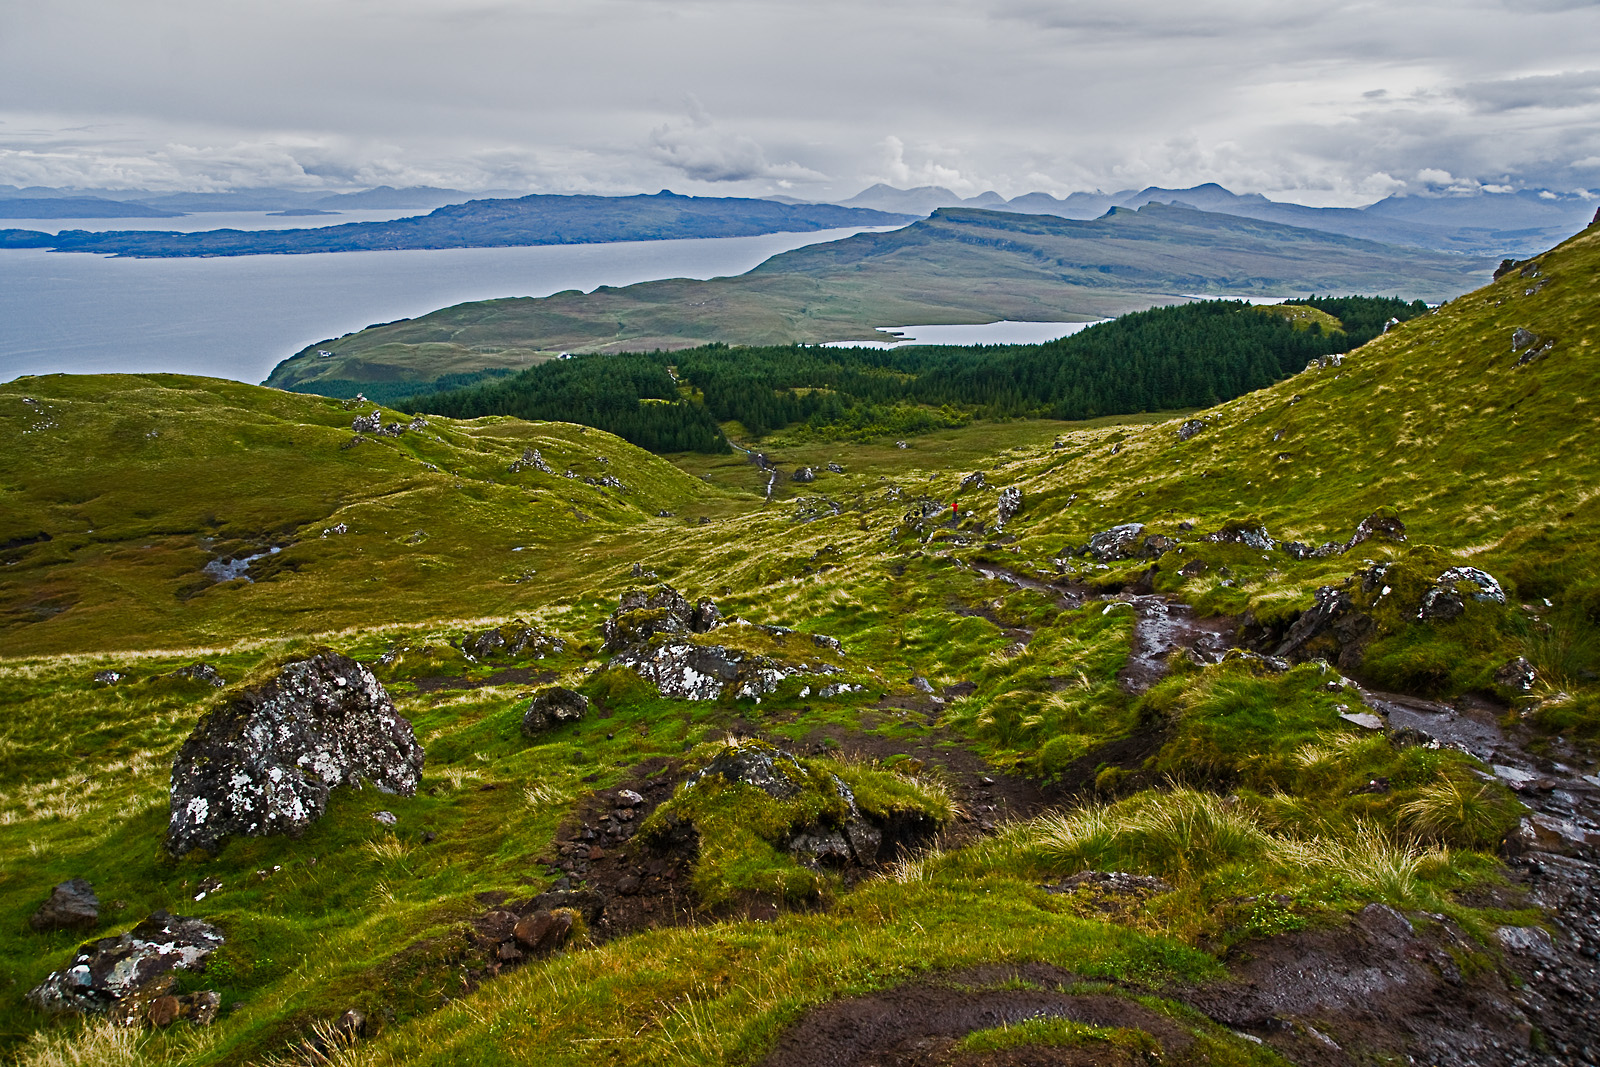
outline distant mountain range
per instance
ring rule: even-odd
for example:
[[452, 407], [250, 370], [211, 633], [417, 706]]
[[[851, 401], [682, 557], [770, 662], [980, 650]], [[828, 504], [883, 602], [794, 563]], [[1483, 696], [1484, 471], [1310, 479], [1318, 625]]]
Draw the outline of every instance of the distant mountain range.
[[252, 230], [221, 229], [188, 233], [165, 231], [65, 231], [56, 235], [30, 230], [0, 230], [0, 248], [22, 247], [152, 258], [519, 246], [742, 236], [851, 227], [890, 226], [912, 221], [914, 216], [832, 205], [791, 205], [756, 199], [688, 197], [666, 192], [628, 197], [534, 195], [515, 199], [476, 200], [439, 208], [425, 216], [311, 228]]
[[1236, 194], [1212, 182], [1185, 189], [1153, 187], [1110, 194], [1077, 192], [1061, 200], [1039, 191], [1008, 200], [991, 191], [966, 199], [943, 187], [927, 186], [903, 190], [880, 183], [845, 201], [842, 205], [925, 215], [943, 207], [969, 207], [1080, 219], [1094, 219], [1114, 207], [1139, 207], [1149, 203], [1182, 204], [1202, 210], [1264, 220], [1401, 245], [1485, 255], [1527, 255], [1559, 242], [1590, 221], [1597, 203], [1576, 195], [1534, 191], [1441, 196], [1393, 196], [1363, 208], [1317, 208], [1273, 201], [1259, 194]]
[[[835, 207], [865, 209], [908, 218], [925, 217], [944, 207], [962, 207], [1090, 220], [1115, 207], [1140, 207], [1148, 203], [1180, 204], [1204, 210], [1407, 246], [1480, 255], [1526, 256], [1557, 242], [1588, 223], [1596, 203], [1579, 195], [1527, 190], [1511, 193], [1395, 196], [1361, 208], [1318, 208], [1270, 200], [1259, 194], [1236, 194], [1213, 182], [1183, 189], [1155, 187], [1111, 193], [1078, 191], [1062, 199], [1038, 191], [1008, 199], [993, 191], [966, 198], [938, 185], [903, 190], [879, 183], [838, 204], [821, 204], [784, 195], [765, 197], [763, 202], [792, 207]], [[457, 208], [480, 217], [497, 210], [510, 219], [517, 209], [489, 209], [481, 205], [589, 200], [636, 201], [638, 197], [529, 197], [497, 192], [470, 194], [457, 190], [423, 186], [398, 189], [386, 186], [355, 193], [326, 195], [276, 189], [213, 193], [155, 194], [108, 190], [21, 189], [0, 185], [0, 218], [156, 218], [215, 211], [294, 212]], [[310, 248], [327, 238], [271, 237], [256, 233], [247, 238], [217, 236], [164, 241], [147, 235], [133, 246], [126, 237], [108, 238], [115, 249], [87, 236], [73, 249], [43, 239], [12, 237], [9, 245], [141, 255], [232, 255], [276, 251], [338, 251], [346, 246]], [[457, 247], [414, 243], [416, 232], [436, 230], [444, 219], [398, 220], [389, 231], [348, 232], [338, 240], [355, 242], [348, 248]], [[523, 238], [477, 231], [471, 242], [486, 245], [527, 243]], [[730, 203], [742, 198], [695, 198]]]
[[146, 218], [179, 217], [190, 213], [370, 210], [425, 210], [497, 193], [467, 193], [459, 190], [420, 186], [397, 189], [386, 185], [356, 193], [330, 195], [272, 188], [213, 193], [154, 193], [124, 190], [66, 190], [44, 187], [21, 188], [0, 184], [0, 218], [74, 219], [79, 218]]
[[468, 303], [308, 346], [275, 368], [267, 385], [348, 396], [368, 382], [426, 382], [503, 367], [524, 367], [561, 351], [648, 351], [706, 344], [791, 344], [878, 337], [874, 327], [909, 324], [978, 323], [998, 320], [1069, 321], [1100, 318], [1202, 295], [1256, 297], [1332, 293], [1392, 294], [1439, 302], [1488, 280], [1493, 260], [1389, 245], [1264, 221], [1156, 203], [1137, 210], [1118, 208], [1093, 221], [964, 208], [941, 208], [929, 218], [893, 231], [864, 233], [783, 253], [738, 277], [701, 281], [674, 279], [579, 292]]

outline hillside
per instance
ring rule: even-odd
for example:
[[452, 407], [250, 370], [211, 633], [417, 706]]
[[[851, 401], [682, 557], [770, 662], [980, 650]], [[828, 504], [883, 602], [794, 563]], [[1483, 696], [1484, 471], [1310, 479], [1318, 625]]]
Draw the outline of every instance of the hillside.
[[474, 302], [310, 345], [275, 368], [266, 384], [315, 392], [324, 381], [351, 390], [365, 382], [431, 381], [442, 375], [523, 366], [561, 350], [614, 351], [685, 348], [712, 342], [769, 345], [881, 337], [875, 326], [996, 321], [1082, 321], [1173, 302], [1191, 295], [1252, 296], [1336, 291], [1391, 294], [1434, 301], [1448, 298], [1487, 278], [1488, 261], [1401, 248], [1253, 220], [1158, 204], [1089, 221], [951, 208], [898, 231], [863, 234], [778, 255], [740, 277], [696, 281], [677, 279], [544, 297]]
[[[826, 205], [786, 205], [763, 200], [680, 196], [667, 192], [627, 197], [533, 195], [516, 199], [476, 200], [439, 207], [426, 215], [381, 222], [358, 222], [316, 228], [182, 232], [70, 230], [54, 235], [35, 231], [0, 230], [0, 247], [45, 247], [57, 251], [155, 258], [514, 246], [724, 237], [898, 224], [911, 217]], [[376, 190], [348, 203], [332, 197], [309, 206], [387, 206], [398, 201]]]
[[[22, 1064], [763, 1064], [1169, 1064], [1570, 1063], [1598, 1041], [1593, 893], [1600, 875], [1600, 521], [1595, 359], [1600, 228], [1592, 228], [1487, 285], [1275, 385], [1202, 412], [1115, 424], [1001, 422], [878, 444], [797, 443], [763, 458], [778, 478], [738, 458], [682, 457], [677, 468], [596, 431], [500, 418], [352, 432], [366, 408], [233, 383], [165, 377], [28, 378], [0, 387], [2, 693], [8, 712], [0, 761], [0, 1039]], [[308, 826], [171, 853], [169, 782], [201, 715], [270, 704], [257, 688], [329, 653], [366, 663], [423, 750], [413, 794], [339, 786]], [[23, 1000], [83, 944], [129, 931], [159, 908], [213, 924], [223, 946], [128, 1012], [147, 1029], [51, 1018]], [[29, 919], [59, 883], [89, 881], [100, 908], [80, 929], [35, 930]], [[209, 582], [203, 567], [272, 545], [242, 578]], [[208, 1027], [170, 1015], [211, 1003]]]
[[1594, 205], [1582, 194], [1529, 190], [1495, 193], [1392, 196], [1360, 208], [1320, 208], [1271, 200], [1258, 193], [1238, 195], [1212, 182], [1184, 189], [1153, 187], [1109, 193], [1076, 192], [1060, 199], [1038, 191], [1007, 200], [991, 192], [967, 199], [939, 186], [901, 190], [878, 184], [841, 204], [926, 215], [942, 207], [964, 207], [1058, 216], [1070, 219], [1094, 219], [1114, 207], [1138, 208], [1149, 203], [1174, 204], [1398, 245], [1488, 256], [1533, 254], [1559, 241], [1589, 220]]

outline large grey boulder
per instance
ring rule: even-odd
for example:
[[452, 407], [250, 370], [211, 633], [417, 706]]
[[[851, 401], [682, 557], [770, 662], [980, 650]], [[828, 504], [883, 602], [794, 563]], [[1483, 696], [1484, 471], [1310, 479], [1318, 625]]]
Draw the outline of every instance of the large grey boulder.
[[225, 940], [218, 928], [200, 919], [176, 916], [159, 909], [130, 931], [119, 936], [85, 943], [66, 967], [53, 972], [26, 995], [29, 1002], [41, 1010], [52, 1013], [73, 1012], [102, 1014], [174, 970], [198, 969]]
[[198, 847], [214, 851], [229, 836], [298, 835], [325, 812], [332, 789], [365, 780], [384, 792], [412, 796], [420, 779], [424, 756], [409, 722], [398, 714], [379, 681], [367, 667], [338, 653], [324, 650], [309, 659], [288, 663], [272, 681], [236, 694], [204, 716], [178, 753], [173, 766], [167, 851], [178, 857]]

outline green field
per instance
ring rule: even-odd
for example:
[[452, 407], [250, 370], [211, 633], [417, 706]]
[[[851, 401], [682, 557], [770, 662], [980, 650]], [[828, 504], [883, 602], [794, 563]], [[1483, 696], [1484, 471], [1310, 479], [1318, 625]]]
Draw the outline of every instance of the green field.
[[[1372, 624], [1358, 671], [1368, 685], [1441, 700], [1486, 699], [1533, 757], [1593, 775], [1600, 734], [1600, 413], [1595, 400], [1600, 227], [1332, 362], [1212, 409], [1083, 422], [980, 422], [895, 443], [772, 442], [779, 467], [842, 465], [763, 499], [764, 475], [735, 456], [656, 457], [607, 434], [567, 424], [445, 419], [352, 445], [351, 419], [371, 407], [217, 380], [151, 375], [24, 378], [0, 388], [0, 875], [0, 1041], [19, 1064], [309, 1064], [318, 1028], [359, 1007], [372, 1025], [338, 1064], [757, 1064], [818, 1007], [927, 980], [976, 995], [1104, 997], [1124, 1022], [972, 1029], [952, 1056], [1063, 1048], [1117, 1063], [1309, 1063], [1307, 1024], [1374, 1062], [1403, 1060], [1407, 1030], [1363, 1030], [1348, 1012], [1224, 1024], [1207, 991], [1285, 947], [1337, 942], [1374, 901], [1401, 910], [1466, 979], [1429, 1002], [1443, 1018], [1493, 984], [1526, 982], [1494, 931], [1547, 921], [1512, 879], [1498, 844], [1535, 796], [1513, 794], [1468, 753], [1360, 729], [1339, 717], [1358, 695], [1315, 660], [1278, 672], [1242, 656], [1203, 666], [1179, 656], [1146, 692], [1119, 686], [1136, 628], [1124, 586], [1194, 604], [1197, 614], [1287, 628], [1324, 585], [1349, 589]], [[164, 857], [170, 759], [217, 693], [170, 672], [203, 659], [235, 686], [322, 645], [370, 663], [404, 645], [380, 677], [428, 752], [415, 798], [344, 789], [304, 837], [237, 838], [213, 856]], [[694, 921], [576, 937], [562, 953], [491, 977], [471, 952], [471, 923], [490, 893], [530, 896], [554, 884], [560, 848], [607, 791], [656, 779], [705, 837], [684, 881]], [[720, 800], [671, 788], [733, 735], [760, 736], [854, 782], [865, 807], [895, 800], [949, 812], [945, 832], [863, 878], [796, 867], [774, 838], [787, 823], [751, 790]], [[226, 949], [180, 988], [218, 990], [226, 1009], [214, 1027], [128, 1031], [39, 1016], [21, 998], [87, 937], [121, 933], [158, 906], [211, 919], [228, 934]], [[698, 637], [774, 658], [819, 656], [809, 634], [838, 638], [838, 680], [861, 688], [820, 698], [792, 677], [758, 702], [666, 700], [601, 650], [600, 626], [627, 590], [662, 582], [774, 631], [730, 625]], [[564, 637], [568, 650], [542, 660], [467, 661], [448, 640], [515, 618]], [[1342, 541], [1374, 512], [1401, 519], [1409, 536], [1315, 559], [1202, 536], [1262, 524], [1277, 541]], [[103, 902], [93, 934], [35, 933], [26, 922], [52, 884], [87, 877]], [[518, 728], [539, 672], [588, 695], [600, 712], [534, 740]], [[1483, 568], [1505, 586], [1505, 605], [1468, 598], [1458, 617], [1418, 620], [1423, 593], [1448, 566]], [[1077, 552], [1096, 533], [1130, 521], [1174, 539], [1181, 553], [1098, 564]], [[1134, 898], [1042, 889], [1088, 869], [1157, 876], [1167, 889]], [[1073, 605], [1035, 584], [986, 579], [980, 566], [1114, 597]], [[245, 580], [213, 581], [207, 563], [265, 552]], [[1539, 672], [1525, 693], [1494, 679], [1518, 655]], [[1554, 344], [1521, 366], [1510, 340], [1519, 327]], [[1021, 511], [997, 531], [998, 488], [1021, 489]], [[519, 464], [536, 447], [553, 474]]]

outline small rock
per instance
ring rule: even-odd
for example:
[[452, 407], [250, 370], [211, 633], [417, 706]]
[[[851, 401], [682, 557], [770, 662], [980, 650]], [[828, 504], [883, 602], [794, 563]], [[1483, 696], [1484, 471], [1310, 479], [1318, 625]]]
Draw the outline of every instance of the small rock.
[[534, 954], [547, 954], [561, 947], [570, 936], [573, 924], [572, 912], [564, 909], [556, 912], [540, 910], [518, 922], [513, 930], [516, 943], [525, 950]]
[[1003, 531], [1006, 524], [1021, 510], [1023, 502], [1023, 493], [1018, 487], [1010, 486], [1001, 490], [997, 502], [997, 518], [996, 529]]
[[845, 470], [842, 465], [835, 462], [833, 462], [826, 465], [826, 470], [832, 473], [843, 474]]
[[381, 810], [374, 813], [372, 817], [375, 821], [382, 825], [391, 827], [397, 824], [397, 818], [393, 812], [386, 810]]
[[81, 878], [75, 878], [54, 887], [50, 897], [29, 919], [30, 927], [39, 931], [62, 929], [89, 929], [98, 924], [98, 900], [89, 882]]
[[1207, 424], [1204, 420], [1192, 419], [1184, 422], [1176, 432], [1179, 441], [1188, 441], [1205, 429]]
[[623, 789], [618, 792], [617, 797], [618, 804], [630, 808], [634, 808], [644, 804], [646, 799], [636, 791], [629, 789]]
[[1078, 553], [1091, 555], [1100, 562], [1110, 562], [1132, 558], [1135, 554], [1145, 527], [1140, 523], [1129, 523], [1112, 527], [1093, 535], [1088, 543]]
[[815, 481], [816, 477], [816, 473], [814, 469], [810, 467], [801, 467], [794, 471], [791, 477], [793, 481], [803, 483], [810, 483]]
[[115, 685], [122, 681], [126, 676], [118, 671], [108, 669], [96, 672], [93, 676], [93, 680], [97, 683], [105, 685]]
[[196, 663], [180, 668], [172, 672], [171, 677], [199, 682], [217, 688], [225, 687], [226, 681], [213, 666], [203, 662]]
[[908, 449], [909, 445], [907, 441], [903, 440], [897, 440], [894, 446], [898, 449]]
[[1494, 677], [1496, 683], [1510, 689], [1526, 693], [1533, 688], [1538, 676], [1536, 668], [1525, 658], [1519, 656], [1509, 661], [1496, 670]]
[[551, 686], [536, 691], [524, 712], [521, 729], [524, 736], [535, 737], [561, 726], [581, 720], [589, 710], [589, 700], [584, 695], [560, 686]]

